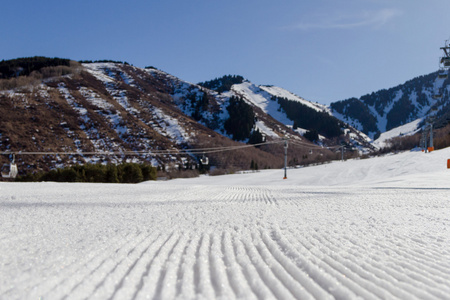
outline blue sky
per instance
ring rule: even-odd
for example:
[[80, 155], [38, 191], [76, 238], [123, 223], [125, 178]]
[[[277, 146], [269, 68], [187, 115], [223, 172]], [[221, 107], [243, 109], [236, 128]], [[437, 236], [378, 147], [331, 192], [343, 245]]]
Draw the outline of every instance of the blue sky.
[[278, 1], [260, 0], [233, 0], [225, 1], [205, 0], [123, 1], [109, 0], [47, 1], [15, 0], [2, 3], [2, 24], [0, 31], [0, 60], [39, 55], [84, 60], [110, 59], [126, 61], [138, 67], [153, 66], [193, 83], [212, 79], [228, 74], [239, 74], [257, 84], [270, 84], [280, 86], [308, 100], [326, 104], [351, 97], [357, 97], [384, 88], [389, 88], [418, 76], [438, 70], [439, 49], [450, 36], [450, 3], [446, 0], [282, 0]]

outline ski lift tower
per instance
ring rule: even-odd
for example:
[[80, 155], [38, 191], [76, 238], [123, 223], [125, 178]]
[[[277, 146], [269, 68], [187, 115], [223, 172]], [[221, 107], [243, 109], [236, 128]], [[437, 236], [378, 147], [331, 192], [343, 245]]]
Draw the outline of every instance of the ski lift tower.
[[[445, 43], [444, 47], [439, 48], [445, 52], [441, 58], [440, 56], [439, 65], [438, 79], [447, 79], [448, 77], [448, 71], [450, 67], [450, 45], [448, 40], [446, 40]], [[435, 92], [433, 96], [432, 97], [437, 100], [438, 100], [442, 99], [443, 95], [443, 94], [439, 87], [437, 87]]]
[[287, 179], [287, 156], [288, 142], [288, 138], [286, 137], [283, 139], [285, 140], [284, 145], [285, 154], [284, 157], [284, 175], [283, 179]]
[[433, 128], [434, 118], [433, 116], [429, 116], [427, 119], [427, 124], [425, 128], [425, 129], [428, 133], [429, 141], [427, 149], [429, 153], [430, 152], [434, 151], [433, 136]]
[[[441, 79], [444, 80], [448, 78], [448, 72], [450, 68], [450, 47], [449, 40], [445, 40], [445, 46], [440, 48], [444, 53], [442, 57], [440, 57], [439, 64], [439, 70], [437, 79]], [[424, 145], [424, 149], [423, 147], [425, 153], [434, 151], [433, 138], [433, 128], [434, 116], [429, 115], [427, 119], [423, 131], [422, 138]], [[439, 87], [438, 84], [442, 84], [442, 82], [435, 82], [435, 91], [431, 98], [436, 100], [440, 100], [444, 97], [442, 87]], [[432, 109], [431, 115], [437, 110], [438, 103], [435, 103]], [[428, 146], [426, 145], [427, 139], [429, 137], [429, 142]]]
[[444, 56], [440, 58], [442, 59], [440, 61], [443, 67], [448, 69], [450, 66], [450, 45], [447, 39], [445, 42], [445, 46], [440, 48], [440, 49], [444, 51]]
[[433, 136], [433, 124], [435, 120], [435, 116], [429, 116], [426, 118], [426, 122], [422, 130], [422, 135], [420, 143], [424, 153], [426, 153], [434, 151]]

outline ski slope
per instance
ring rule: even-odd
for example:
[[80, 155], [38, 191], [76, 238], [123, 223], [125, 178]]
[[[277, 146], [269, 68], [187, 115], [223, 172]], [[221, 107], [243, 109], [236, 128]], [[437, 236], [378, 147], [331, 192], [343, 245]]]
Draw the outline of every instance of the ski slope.
[[0, 183], [0, 299], [303, 299], [450, 299], [450, 170], [446, 169], [450, 148], [426, 154], [411, 152], [364, 160], [355, 160], [299, 169], [288, 169], [288, 180], [282, 180], [283, 170], [270, 170], [254, 173], [143, 183], [138, 185], [45, 183]]
[[419, 118], [411, 122], [382, 133], [381, 134], [378, 139], [377, 139], [373, 142], [373, 146], [374, 146], [379, 149], [388, 146], [389, 140], [396, 137], [413, 135], [417, 133], [417, 132], [421, 130], [421, 127], [419, 126], [423, 119]]

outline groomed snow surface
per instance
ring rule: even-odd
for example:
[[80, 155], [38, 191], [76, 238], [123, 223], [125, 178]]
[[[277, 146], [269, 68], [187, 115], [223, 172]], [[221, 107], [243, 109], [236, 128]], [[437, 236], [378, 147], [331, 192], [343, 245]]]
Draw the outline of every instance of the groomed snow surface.
[[411, 152], [364, 160], [355, 160], [299, 169], [288, 169], [288, 179], [283, 181], [283, 170], [270, 170], [253, 173], [146, 183], [137, 185], [30, 183], [0, 183], [0, 299], [295, 299], [450, 299], [450, 170], [446, 169], [450, 148], [430, 153]]

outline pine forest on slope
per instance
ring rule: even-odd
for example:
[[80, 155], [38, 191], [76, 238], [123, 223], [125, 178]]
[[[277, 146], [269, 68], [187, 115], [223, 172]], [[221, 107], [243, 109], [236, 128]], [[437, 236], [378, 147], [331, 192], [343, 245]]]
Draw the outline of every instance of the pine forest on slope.
[[[362, 96], [359, 98], [352, 98], [331, 103], [330, 107], [335, 115], [340, 116], [340, 119], [350, 124], [375, 139], [382, 133], [420, 118], [425, 118], [429, 115], [435, 116], [436, 122], [439, 126], [445, 125], [449, 116], [450, 107], [449, 104], [449, 88], [450, 83], [449, 79], [438, 78], [438, 72], [434, 72], [430, 74], [417, 77], [393, 88], [385, 89]], [[434, 99], [433, 96], [437, 90], [442, 90], [443, 94], [441, 99]]]

